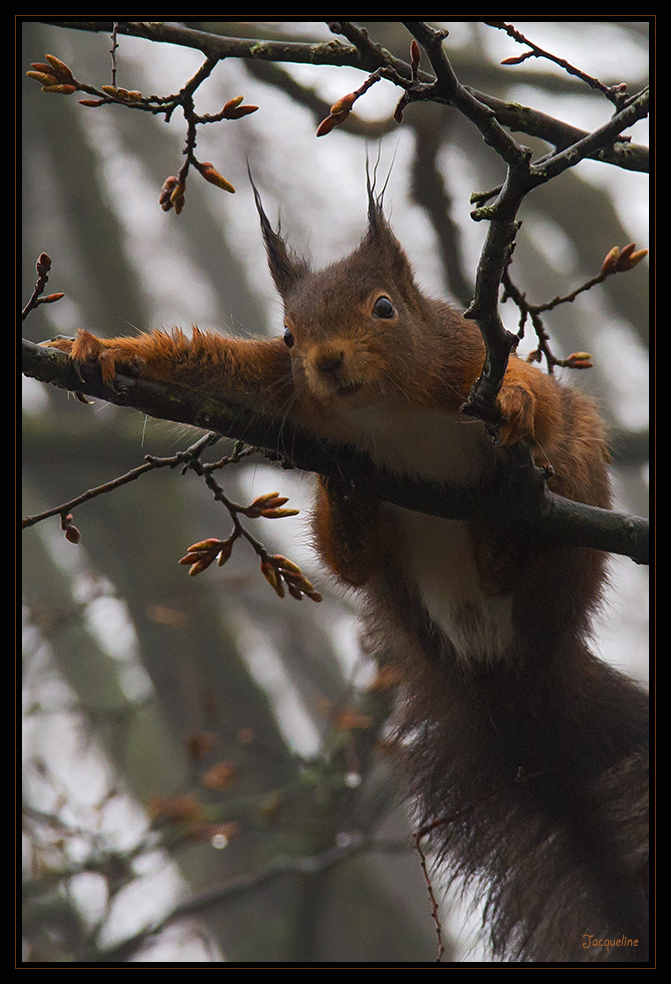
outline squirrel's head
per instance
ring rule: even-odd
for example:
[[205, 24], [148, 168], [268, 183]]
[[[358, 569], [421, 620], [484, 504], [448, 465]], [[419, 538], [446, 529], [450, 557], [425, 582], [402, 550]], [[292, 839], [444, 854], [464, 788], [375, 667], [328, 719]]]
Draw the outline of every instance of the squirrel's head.
[[336, 406], [345, 400], [351, 406], [389, 397], [398, 400], [407, 382], [409, 365], [417, 350], [426, 313], [426, 302], [414, 282], [410, 263], [383, 215], [381, 196], [375, 196], [369, 182], [368, 229], [359, 246], [347, 257], [319, 271], [312, 271], [306, 260], [292, 252], [279, 232], [273, 229], [264, 211], [260, 196], [252, 182], [271, 274], [284, 303], [285, 324], [284, 339], [291, 352], [294, 378], [297, 387], [306, 386], [320, 402]]

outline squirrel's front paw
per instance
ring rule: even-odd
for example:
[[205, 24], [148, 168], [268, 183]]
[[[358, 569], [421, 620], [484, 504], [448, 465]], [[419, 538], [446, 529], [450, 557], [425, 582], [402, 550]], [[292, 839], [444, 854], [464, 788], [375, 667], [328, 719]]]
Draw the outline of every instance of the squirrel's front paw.
[[124, 351], [123, 340], [106, 340], [100, 339], [84, 329], [80, 329], [76, 337], [58, 336], [41, 344], [46, 347], [52, 347], [67, 353], [75, 364], [78, 372], [81, 365], [85, 363], [98, 363], [101, 369], [104, 383], [110, 383], [116, 378], [118, 365], [123, 365], [125, 371], [133, 375], [140, 375], [145, 363], [132, 348], [133, 342], [130, 340], [129, 351]]
[[52, 347], [64, 352], [69, 353], [75, 340], [73, 336], [57, 335], [52, 338], [39, 343], [41, 347]]
[[528, 444], [532, 451], [535, 464], [541, 468], [551, 468], [550, 462], [545, 452], [540, 444], [536, 430], [536, 399], [533, 393], [523, 386], [515, 385], [509, 385], [502, 388], [497, 399], [499, 409], [501, 413], [501, 420], [498, 426], [498, 440], [501, 445], [509, 445], [524, 441]]
[[535, 407], [535, 397], [526, 387], [515, 385], [504, 385], [499, 393], [497, 401], [501, 416], [501, 421], [499, 425], [499, 443], [506, 445], [526, 441], [533, 443], [535, 438], [535, 425], [534, 421]]

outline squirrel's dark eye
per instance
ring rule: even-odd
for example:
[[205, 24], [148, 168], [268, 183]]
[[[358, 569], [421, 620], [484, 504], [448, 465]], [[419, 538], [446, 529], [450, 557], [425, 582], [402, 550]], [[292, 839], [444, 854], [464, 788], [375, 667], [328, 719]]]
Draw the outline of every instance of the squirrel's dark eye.
[[294, 338], [289, 328], [285, 328], [284, 336], [284, 340], [286, 344], [289, 348], [293, 347], [294, 343]]
[[396, 312], [390, 299], [385, 295], [381, 295], [375, 302], [373, 310], [374, 316], [385, 319], [393, 318]]

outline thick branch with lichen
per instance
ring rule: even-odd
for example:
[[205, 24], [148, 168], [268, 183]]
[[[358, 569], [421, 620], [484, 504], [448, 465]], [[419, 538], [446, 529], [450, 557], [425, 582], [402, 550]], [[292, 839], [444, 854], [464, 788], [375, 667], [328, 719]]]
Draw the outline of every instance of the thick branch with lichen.
[[573, 502], [549, 492], [525, 445], [516, 445], [502, 451], [502, 466], [486, 488], [441, 487], [378, 469], [367, 455], [351, 446], [321, 439], [285, 420], [254, 411], [214, 394], [196, 394], [174, 385], [119, 376], [113, 389], [104, 385], [96, 367], [83, 366], [80, 377], [65, 354], [24, 340], [22, 345], [23, 371], [28, 376], [122, 406], [132, 407], [151, 416], [193, 425], [279, 453], [287, 463], [300, 469], [350, 480], [374, 490], [377, 497], [412, 510], [448, 518], [467, 519], [480, 514], [497, 515], [497, 520], [525, 536], [619, 553], [645, 564], [648, 554], [648, 523], [643, 519]]

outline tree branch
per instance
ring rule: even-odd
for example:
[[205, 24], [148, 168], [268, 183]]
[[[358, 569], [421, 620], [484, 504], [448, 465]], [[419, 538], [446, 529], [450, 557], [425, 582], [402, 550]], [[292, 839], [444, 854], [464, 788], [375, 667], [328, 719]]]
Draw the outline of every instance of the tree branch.
[[[468, 90], [481, 102], [493, 109], [499, 122], [514, 132], [522, 132], [549, 142], [559, 151], [582, 140], [590, 134], [586, 131], [534, 109], [515, 102], [508, 102], [466, 86]], [[649, 173], [649, 148], [643, 145], [634, 144], [625, 137], [586, 156], [591, 158], [618, 166], [623, 169]]]
[[650, 95], [647, 88], [635, 98], [631, 104], [617, 113], [604, 125], [548, 159], [531, 167], [531, 172], [536, 182], [545, 182], [583, 159], [593, 156], [601, 149], [612, 144], [622, 131], [649, 114]]
[[[359, 44], [346, 44], [333, 40], [320, 43], [226, 37], [192, 29], [181, 25], [157, 22], [69, 21], [46, 20], [50, 25], [61, 28], [91, 32], [111, 33], [116, 22], [118, 33], [193, 48], [213, 59], [240, 58], [255, 61], [280, 62], [351, 67], [370, 72], [383, 67], [391, 68], [399, 79], [411, 80], [410, 64], [371, 43], [365, 47], [361, 41], [362, 31], [353, 25], [341, 23], [337, 26], [359, 40]], [[587, 136], [587, 132], [534, 109], [480, 92], [468, 86], [463, 86], [464, 90], [492, 110], [497, 121], [515, 132], [521, 132], [544, 139], [560, 150]], [[645, 172], [649, 171], [649, 151], [647, 147], [626, 142], [617, 142], [612, 146], [600, 147], [587, 156], [625, 169]], [[418, 80], [426, 84], [435, 81], [430, 74], [419, 71]]]
[[[365, 68], [358, 50], [355, 46], [333, 41], [316, 43], [229, 37], [197, 30], [181, 25], [162, 22], [138, 21], [119, 21], [116, 34], [138, 37], [155, 42], [163, 42], [200, 50], [206, 57], [218, 60], [226, 58], [244, 58], [282, 62], [343, 66]], [[111, 33], [114, 21], [47, 21], [54, 26], [81, 31]]]
[[469, 519], [479, 515], [496, 515], [499, 525], [506, 524], [513, 535], [528, 539], [594, 548], [630, 557], [638, 563], [648, 563], [648, 521], [571, 501], [549, 492], [525, 444], [501, 449], [502, 464], [486, 488], [441, 487], [377, 468], [368, 456], [352, 446], [325, 440], [286, 421], [242, 406], [211, 393], [195, 394], [175, 385], [119, 376], [113, 388], [104, 385], [97, 367], [82, 365], [80, 377], [65, 353], [22, 340], [22, 367], [24, 375], [121, 406], [131, 407], [149, 415], [202, 428], [279, 453], [293, 467], [359, 483], [374, 490], [378, 498], [412, 510], [446, 518]]

